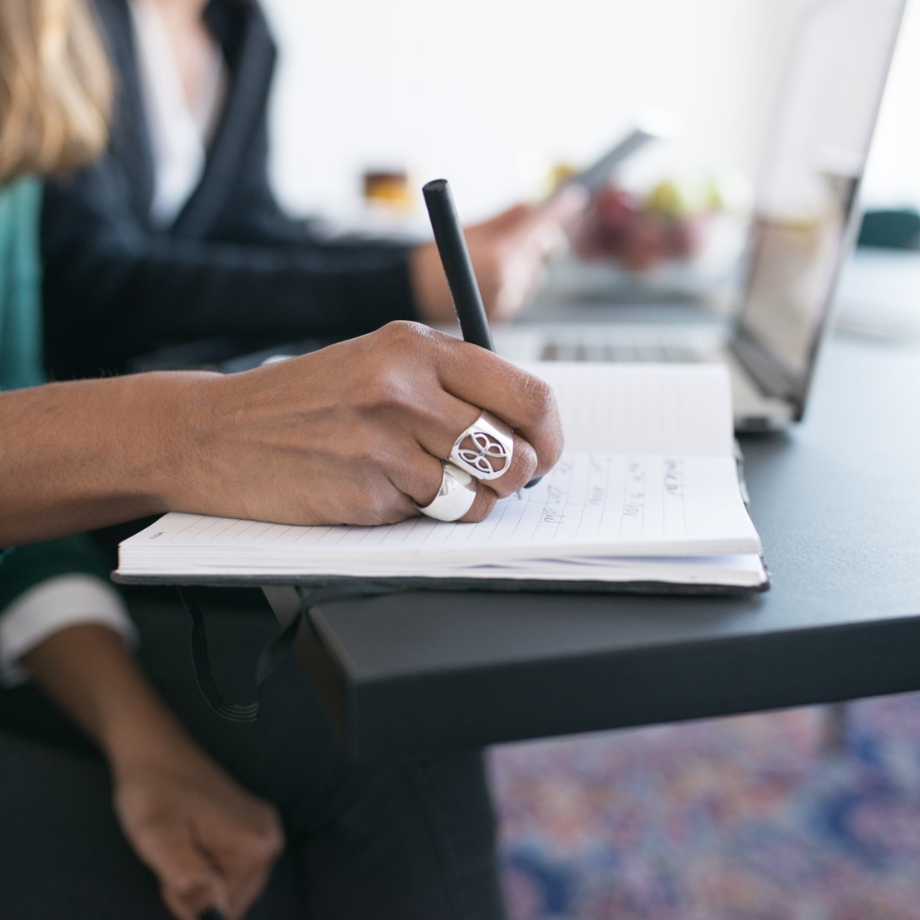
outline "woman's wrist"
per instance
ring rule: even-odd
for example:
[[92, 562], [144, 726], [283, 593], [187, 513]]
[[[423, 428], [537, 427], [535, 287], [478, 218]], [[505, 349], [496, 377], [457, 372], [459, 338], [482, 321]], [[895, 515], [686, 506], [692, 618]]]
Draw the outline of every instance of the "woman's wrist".
[[148, 711], [143, 718], [135, 718], [123, 724], [111, 725], [105, 735], [98, 739], [102, 752], [116, 781], [125, 776], [140, 769], [163, 765], [172, 770], [177, 770], [190, 761], [198, 762], [204, 755], [181, 726], [163, 706], [157, 706], [155, 711]]
[[141, 374], [135, 379], [138, 385], [136, 417], [145, 421], [133, 442], [125, 445], [127, 453], [123, 468], [131, 471], [130, 478], [134, 483], [144, 483], [146, 493], [143, 499], [150, 507], [149, 513], [158, 513], [170, 510], [197, 510], [208, 484], [207, 463], [215, 404], [213, 383], [222, 378], [220, 374], [202, 372]]
[[114, 772], [124, 770], [139, 763], [174, 759], [197, 750], [180, 723], [158, 698], [120, 635], [108, 627], [88, 623], [74, 625], [53, 634], [25, 655], [23, 660], [41, 689], [74, 720], [102, 752]]

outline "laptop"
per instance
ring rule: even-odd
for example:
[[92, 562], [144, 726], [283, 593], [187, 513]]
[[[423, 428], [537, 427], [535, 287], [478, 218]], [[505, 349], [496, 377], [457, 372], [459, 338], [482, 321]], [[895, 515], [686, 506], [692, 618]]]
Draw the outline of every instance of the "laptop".
[[[758, 184], [743, 295], [730, 330], [704, 332], [686, 325], [559, 322], [528, 326], [524, 323], [494, 332], [499, 353], [512, 360], [578, 360], [721, 361], [728, 365], [732, 381], [736, 430], [777, 430], [802, 417], [822, 338], [828, 329], [836, 284], [859, 225], [857, 198], [906, 0], [813, 0], [805, 9], [795, 31], [791, 53], [786, 66]], [[574, 312], [570, 304], [559, 316]]]

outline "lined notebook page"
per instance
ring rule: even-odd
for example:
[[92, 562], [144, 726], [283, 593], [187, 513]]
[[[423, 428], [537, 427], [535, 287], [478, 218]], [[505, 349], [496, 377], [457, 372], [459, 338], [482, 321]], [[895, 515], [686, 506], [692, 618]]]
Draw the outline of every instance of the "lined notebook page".
[[429, 557], [466, 565], [516, 560], [561, 558], [569, 556], [700, 556], [759, 552], [760, 543], [739, 495], [731, 458], [628, 455], [566, 454], [553, 471], [536, 486], [500, 502], [491, 516], [481, 523], [443, 523], [420, 516], [397, 524], [374, 527], [338, 526], [301, 527], [182, 514], [169, 514], [122, 546], [122, 562], [126, 564], [132, 553], [138, 556], [237, 560], [242, 563], [320, 572], [334, 560], [345, 560], [357, 575], [363, 562]]
[[522, 365], [553, 386], [564, 422], [567, 451], [576, 453], [594, 451], [655, 454], [678, 453], [684, 456], [732, 454], [734, 439], [729, 375], [725, 366], [713, 364], [617, 364], [601, 365], [586, 363], [545, 362]]

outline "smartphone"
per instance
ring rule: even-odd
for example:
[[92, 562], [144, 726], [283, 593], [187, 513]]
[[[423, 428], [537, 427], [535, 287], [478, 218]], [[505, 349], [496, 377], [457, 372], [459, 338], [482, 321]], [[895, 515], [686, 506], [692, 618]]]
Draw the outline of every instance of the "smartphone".
[[579, 185], [592, 196], [601, 191], [606, 185], [613, 170], [630, 156], [651, 141], [672, 139], [678, 132], [678, 120], [675, 115], [665, 112], [646, 113], [636, 121], [636, 125], [599, 158], [586, 168], [567, 178], [553, 193], [552, 197], [563, 189], [572, 185]]

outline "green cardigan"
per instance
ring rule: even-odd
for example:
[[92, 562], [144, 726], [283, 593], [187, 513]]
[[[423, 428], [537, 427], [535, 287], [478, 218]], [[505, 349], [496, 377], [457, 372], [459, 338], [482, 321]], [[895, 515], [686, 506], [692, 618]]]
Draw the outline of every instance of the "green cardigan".
[[[41, 185], [37, 180], [26, 179], [0, 189], [0, 389], [12, 389], [38, 385], [43, 382], [41, 351], [41, 271], [38, 252]], [[0, 551], [0, 611], [24, 591], [51, 577], [67, 574], [88, 573], [106, 577], [106, 569], [91, 543], [83, 537], [71, 537], [44, 543], [24, 546], [5, 554]], [[4, 441], [0, 436], [0, 451]]]
[[34, 180], [24, 180], [0, 190], [0, 387], [7, 389], [34, 386], [42, 382], [40, 285], [41, 275], [38, 252], [38, 226], [42, 187]]

